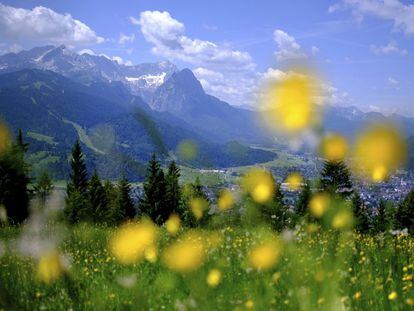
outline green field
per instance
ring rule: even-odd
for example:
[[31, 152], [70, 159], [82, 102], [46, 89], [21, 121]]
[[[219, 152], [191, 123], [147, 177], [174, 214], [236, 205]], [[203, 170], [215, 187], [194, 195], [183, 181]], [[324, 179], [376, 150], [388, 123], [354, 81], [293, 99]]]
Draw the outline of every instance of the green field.
[[[50, 234], [58, 228], [49, 228], [47, 232], [31, 232], [26, 229], [4, 228], [0, 231], [2, 256], [0, 260], [0, 309], [5, 310], [236, 310], [408, 310], [414, 307], [413, 273], [414, 269], [414, 239], [403, 236], [395, 237], [387, 236], [375, 237], [359, 235], [347, 232], [317, 230], [313, 227], [295, 232], [280, 234], [278, 241], [274, 263], [266, 269], [259, 270], [252, 267], [250, 258], [253, 250], [272, 234], [261, 228], [240, 228], [224, 227], [218, 230], [207, 229], [193, 232], [198, 235], [200, 245], [204, 246], [202, 262], [194, 270], [183, 273], [167, 267], [163, 258], [166, 247], [179, 238], [169, 236], [164, 228], [159, 230], [156, 246], [157, 252], [150, 257], [130, 265], [120, 264], [108, 249], [108, 240], [115, 230], [83, 225], [67, 229], [59, 227], [58, 234]], [[59, 254], [65, 259], [57, 267], [54, 261], [48, 261], [46, 276], [57, 276], [46, 281], [39, 272], [38, 259], [16, 254], [19, 246], [23, 252], [38, 252], [34, 257], [45, 256], [40, 249], [59, 236], [63, 237], [59, 247]], [[207, 281], [210, 270], [219, 271], [220, 277]], [[183, 230], [177, 234], [181, 238], [187, 231]]]

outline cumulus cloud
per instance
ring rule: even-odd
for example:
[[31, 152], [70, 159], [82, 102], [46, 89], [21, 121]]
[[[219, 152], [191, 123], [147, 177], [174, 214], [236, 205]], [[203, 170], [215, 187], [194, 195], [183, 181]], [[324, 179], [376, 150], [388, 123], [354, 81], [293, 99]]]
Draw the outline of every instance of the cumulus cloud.
[[254, 84], [255, 66], [249, 53], [233, 49], [229, 46], [186, 36], [185, 25], [171, 16], [169, 12], [151, 11], [141, 12], [139, 19], [132, 17], [130, 19], [131, 23], [139, 26], [143, 35], [146, 40], [153, 45], [152, 49], [153, 53], [175, 60], [186, 62], [196, 67], [195, 74], [200, 79], [207, 91], [220, 98], [235, 104], [243, 104], [246, 99], [246, 94]]
[[294, 59], [307, 58], [306, 54], [302, 52], [301, 46], [296, 42], [295, 38], [289, 35], [282, 30], [276, 29], [273, 34], [274, 41], [276, 42], [278, 49], [275, 53], [276, 58], [278, 61], [282, 61]]
[[96, 44], [104, 41], [104, 38], [99, 36], [89, 27], [80, 21], [75, 19], [68, 13], [62, 14], [56, 12], [46, 7], [38, 6], [32, 9], [15, 8], [15, 7], [4, 5], [0, 3], [0, 35], [4, 38], [16, 43], [29, 42], [33, 41], [37, 44], [45, 43], [60, 44], [65, 44], [73, 46]]
[[134, 33], [130, 35], [129, 36], [122, 33], [121, 32], [118, 42], [120, 44], [133, 43], [135, 40], [135, 35]]
[[370, 15], [385, 20], [391, 20], [394, 24], [394, 29], [399, 30], [408, 35], [414, 35], [414, 4], [405, 4], [398, 0], [343, 0], [341, 4], [337, 4], [330, 6], [329, 11], [332, 12], [342, 9], [350, 9], [355, 16], [361, 21], [365, 15]]
[[403, 55], [409, 54], [408, 53], [408, 51], [404, 49], [399, 48], [396, 42], [391, 42], [386, 45], [382, 46], [371, 45], [370, 48], [370, 50], [374, 53], [378, 55], [383, 54], [388, 54], [397, 53]]

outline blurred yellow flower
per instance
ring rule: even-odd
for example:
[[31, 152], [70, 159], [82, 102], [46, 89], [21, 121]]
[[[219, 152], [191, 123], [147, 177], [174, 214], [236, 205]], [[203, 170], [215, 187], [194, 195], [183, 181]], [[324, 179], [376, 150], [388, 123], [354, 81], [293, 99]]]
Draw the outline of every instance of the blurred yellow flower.
[[321, 218], [329, 207], [330, 203], [330, 196], [324, 193], [318, 193], [313, 196], [309, 204], [309, 206], [311, 214], [317, 218]]
[[376, 124], [363, 131], [359, 136], [356, 141], [354, 152], [355, 160], [354, 170], [358, 173], [362, 171], [366, 175], [374, 182], [381, 182], [388, 178], [388, 176], [405, 162], [407, 153], [407, 149], [405, 141], [401, 134], [393, 126], [385, 124]]
[[258, 245], [252, 248], [249, 253], [248, 258], [250, 266], [256, 269], [261, 270], [267, 270], [273, 267], [277, 262], [281, 254], [281, 244], [279, 240], [275, 238], [271, 238]]
[[292, 133], [296, 133], [304, 130], [315, 123], [318, 119], [316, 113], [316, 107], [314, 103], [316, 86], [315, 82], [309, 75], [301, 74], [291, 74], [279, 82], [269, 85], [265, 91], [264, 96], [264, 102], [263, 117], [268, 126], [272, 129], [280, 129]]
[[166, 222], [166, 230], [167, 230], [169, 234], [174, 235], [179, 231], [181, 225], [181, 221], [179, 215], [174, 213], [172, 214], [171, 214], [169, 218]]
[[271, 200], [273, 196], [275, 189], [275, 184], [272, 175], [267, 170], [257, 168], [253, 168], [247, 172], [243, 177], [241, 185], [244, 191], [250, 194], [255, 202], [260, 203], [265, 203]]
[[222, 189], [220, 192], [217, 204], [219, 209], [219, 210], [224, 211], [232, 208], [234, 204], [234, 199], [233, 195], [230, 190], [226, 189]]
[[359, 290], [358, 292], [355, 293], [353, 297], [354, 297], [355, 300], [359, 300], [361, 298], [362, 294]]
[[207, 276], [206, 283], [211, 287], [215, 287], [220, 283], [222, 276], [222, 274], [220, 270], [216, 269], [211, 269], [213, 270], [210, 270]]
[[245, 302], [245, 307], [248, 309], [253, 309], [254, 305], [254, 302], [251, 300], [249, 300]]
[[194, 141], [190, 140], [182, 140], [184, 141], [180, 142], [177, 148], [177, 153], [180, 158], [187, 161], [190, 161], [196, 158], [198, 154], [198, 147], [196, 143]]
[[320, 152], [323, 157], [330, 161], [342, 161], [345, 157], [347, 153], [348, 149], [348, 144], [345, 138], [338, 134], [327, 134], [322, 140], [320, 147]]
[[394, 291], [393, 291], [388, 295], [388, 299], [391, 300], [395, 300], [397, 297], [398, 296], [396, 292]]
[[144, 220], [143, 221], [130, 223], [126, 224], [119, 228], [117, 232], [114, 234], [109, 243], [110, 250], [115, 257], [120, 263], [127, 264], [132, 264], [140, 260], [144, 256], [147, 249], [154, 247], [157, 235], [157, 228], [150, 220]]
[[197, 198], [191, 198], [189, 204], [191, 210], [194, 216], [197, 220], [200, 220], [203, 216], [204, 212], [208, 209], [208, 202], [203, 198], [195, 197]]
[[295, 191], [299, 190], [302, 185], [303, 181], [303, 179], [299, 172], [295, 172], [293, 173], [292, 173], [287, 177], [285, 181], [288, 185], [288, 186], [291, 191]]
[[9, 146], [11, 141], [10, 140], [10, 133], [7, 127], [4, 123], [0, 121], [0, 154], [7, 150], [7, 149]]
[[43, 254], [40, 258], [37, 265], [37, 278], [42, 281], [46, 283], [50, 283], [58, 279], [64, 271], [64, 267], [59, 254], [56, 250]]
[[156, 262], [157, 260], [157, 248], [153, 245], [148, 247], [147, 247], [144, 252], [144, 256], [146, 260], [152, 263]]
[[198, 268], [203, 262], [205, 254], [204, 239], [199, 233], [189, 232], [173, 244], [167, 247], [164, 251], [163, 258], [166, 265], [171, 269], [175, 271], [182, 272], [187, 272], [192, 271]]
[[349, 229], [352, 227], [353, 223], [353, 217], [352, 213], [349, 209], [345, 208], [342, 208], [335, 214], [332, 220], [332, 227], [335, 229], [343, 230], [344, 229]]

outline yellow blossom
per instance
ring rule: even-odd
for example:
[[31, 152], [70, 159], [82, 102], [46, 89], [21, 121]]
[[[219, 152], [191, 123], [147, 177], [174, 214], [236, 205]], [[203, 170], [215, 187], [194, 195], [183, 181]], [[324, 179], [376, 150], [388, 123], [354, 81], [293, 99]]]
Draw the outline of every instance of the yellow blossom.
[[9, 131], [7, 127], [4, 123], [0, 121], [0, 154], [2, 153], [9, 147], [10, 143], [10, 135]]
[[250, 194], [255, 202], [260, 203], [265, 203], [272, 199], [275, 189], [275, 184], [272, 175], [268, 171], [261, 169], [257, 168], [253, 168], [245, 174], [242, 180], [242, 187], [244, 191]]
[[150, 220], [144, 220], [140, 222], [129, 223], [121, 227], [110, 240], [109, 245], [110, 250], [118, 261], [124, 264], [132, 264], [142, 259], [147, 249], [153, 247], [156, 240], [157, 230], [155, 225]]
[[64, 271], [64, 267], [58, 252], [54, 250], [46, 253], [40, 257], [37, 266], [37, 275], [38, 279], [46, 283], [50, 283], [54, 281], [59, 278]]
[[355, 162], [354, 169], [357, 174], [361, 172], [370, 178], [373, 182], [380, 182], [385, 180], [388, 176], [405, 162], [407, 150], [405, 140], [402, 136], [393, 126], [389, 125], [378, 124], [370, 127], [361, 133], [357, 139], [354, 151]]
[[302, 177], [299, 173], [295, 172], [293, 173], [291, 173], [287, 178], [285, 182], [288, 184], [290, 190], [295, 191], [299, 190], [303, 182], [303, 178]]
[[169, 218], [166, 222], [166, 229], [171, 235], [175, 235], [179, 230], [180, 229], [181, 221], [179, 215], [174, 213], [175, 214], [171, 214]]
[[230, 209], [234, 204], [234, 199], [233, 195], [230, 190], [226, 189], [224, 189], [220, 191], [219, 197], [217, 203], [219, 210], [224, 211]]
[[222, 275], [221, 271], [217, 269], [214, 269], [210, 270], [207, 276], [206, 283], [211, 287], [215, 287], [220, 283]]
[[329, 207], [330, 203], [330, 199], [328, 195], [324, 193], [318, 193], [313, 196], [309, 204], [310, 211], [312, 215], [318, 218], [321, 218]]
[[192, 212], [194, 216], [197, 220], [200, 220], [203, 216], [204, 212], [208, 209], [208, 202], [203, 198], [195, 197], [197, 198], [194, 198], [190, 199], [189, 205]]
[[251, 300], [249, 300], [245, 302], [245, 307], [248, 309], [253, 309], [254, 305], [254, 302]]
[[357, 291], [354, 295], [354, 299], [356, 300], [359, 300], [361, 298], [362, 294], [359, 290], [358, 293]]
[[187, 161], [190, 161], [196, 158], [198, 153], [198, 147], [196, 143], [194, 141], [190, 140], [185, 140], [181, 142], [180, 142], [177, 148], [177, 153], [180, 158]]
[[396, 292], [394, 291], [393, 291], [388, 295], [388, 299], [391, 300], [395, 300], [397, 297], [398, 296]]
[[345, 138], [338, 134], [327, 134], [323, 139], [320, 146], [320, 152], [323, 157], [330, 161], [340, 161], [344, 159], [347, 153], [348, 149], [348, 144]]
[[348, 209], [344, 208], [338, 211], [334, 216], [332, 220], [332, 227], [336, 229], [342, 230], [343, 229], [348, 229], [352, 226], [353, 222], [353, 217], [352, 213]]
[[188, 233], [179, 240], [173, 244], [167, 247], [164, 251], [163, 258], [166, 265], [171, 269], [180, 272], [185, 272], [192, 271], [198, 268], [203, 262], [205, 254], [204, 245], [204, 239], [200, 234], [191, 232]]
[[250, 266], [256, 269], [261, 270], [267, 270], [273, 267], [277, 262], [281, 254], [281, 244], [279, 240], [275, 238], [272, 238], [258, 245], [251, 249], [248, 258]]

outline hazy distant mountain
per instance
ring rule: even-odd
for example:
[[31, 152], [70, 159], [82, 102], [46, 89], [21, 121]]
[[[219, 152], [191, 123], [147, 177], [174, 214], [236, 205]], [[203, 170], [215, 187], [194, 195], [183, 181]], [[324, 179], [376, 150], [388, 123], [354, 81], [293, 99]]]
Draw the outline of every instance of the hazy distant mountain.
[[145, 99], [173, 73], [178, 69], [172, 64], [166, 61], [155, 63], [147, 63], [131, 66], [123, 65], [104, 56], [92, 55], [85, 53], [80, 55], [62, 45], [57, 47], [53, 46], [37, 47], [27, 51], [22, 51], [18, 53], [10, 53], [0, 56], [0, 72], [7, 72], [16, 71], [22, 69], [40, 69], [52, 71], [74, 79], [79, 82], [87, 84], [98, 82], [109, 82], [118, 81], [124, 84], [133, 95], [139, 95]]

